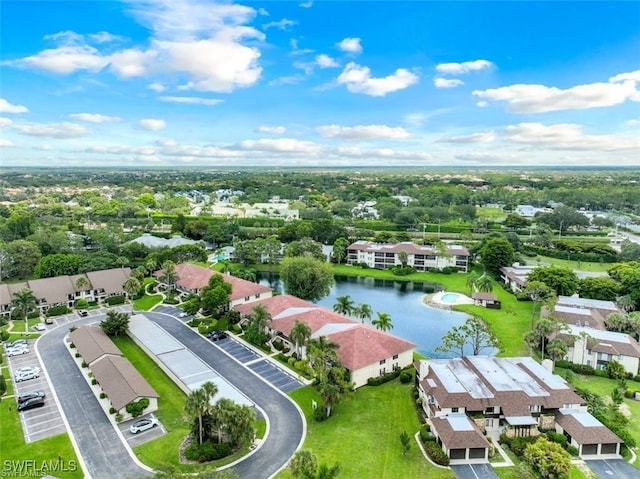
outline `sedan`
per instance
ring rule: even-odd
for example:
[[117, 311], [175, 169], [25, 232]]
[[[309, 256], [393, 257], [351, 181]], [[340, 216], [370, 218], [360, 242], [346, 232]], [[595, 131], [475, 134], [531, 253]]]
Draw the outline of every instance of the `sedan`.
[[14, 378], [15, 382], [20, 382], [38, 378], [39, 376], [39, 372], [31, 371], [30, 372], [18, 373], [15, 374]]
[[28, 346], [28, 343], [26, 339], [18, 339], [10, 343], [7, 343], [5, 346], [6, 349], [12, 348], [20, 346]]
[[38, 398], [45, 398], [45, 392], [43, 391], [32, 391], [34, 392], [25, 393], [22, 395], [18, 396], [17, 401], [19, 403], [24, 402], [31, 399]]
[[212, 341], [218, 341], [224, 339], [228, 337], [228, 334], [224, 331], [219, 331], [219, 330], [211, 333], [206, 337]]
[[45, 331], [46, 331], [47, 328], [46, 327], [43, 323], [37, 323], [34, 327], [35, 330], [40, 332]]
[[137, 433], [146, 431], [155, 427], [159, 424], [156, 418], [152, 416], [152, 417], [139, 420], [133, 423], [130, 427], [130, 432], [133, 434], [137, 434]]
[[26, 346], [17, 346], [10, 348], [6, 349], [6, 355], [9, 357], [25, 354], [29, 353], [30, 351], [28, 347]]
[[44, 406], [45, 402], [44, 398], [40, 397], [36, 397], [27, 400], [23, 402], [19, 403], [17, 407], [18, 411], [22, 411], [30, 409]]

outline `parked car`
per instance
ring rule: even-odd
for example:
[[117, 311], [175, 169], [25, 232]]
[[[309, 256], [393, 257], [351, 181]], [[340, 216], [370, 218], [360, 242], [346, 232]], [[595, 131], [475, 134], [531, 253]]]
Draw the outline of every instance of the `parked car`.
[[23, 402], [19, 402], [17, 407], [18, 411], [23, 411], [35, 408], [44, 406], [45, 402], [44, 397], [34, 397]]
[[189, 314], [183, 311], [184, 312], [179, 313], [179, 318], [184, 318], [188, 316], [189, 316]]
[[16, 356], [19, 355], [26, 354], [30, 352], [30, 350], [28, 346], [22, 345], [18, 345], [18, 346], [7, 348], [5, 352], [8, 357]]
[[32, 391], [34, 392], [25, 393], [19, 396], [18, 395], [17, 402], [20, 403], [35, 398], [45, 398], [45, 392], [43, 391]]
[[54, 324], [54, 321], [52, 317], [46, 317], [45, 320], [45, 324]]
[[206, 337], [212, 341], [218, 341], [228, 337], [228, 335], [225, 331], [217, 330], [209, 334], [209, 335]]
[[15, 372], [14, 377], [15, 382], [20, 382], [37, 378], [39, 377], [41, 371], [39, 367], [24, 367]]
[[87, 317], [88, 315], [88, 311], [84, 310], [79, 310], [78, 312], [79, 316], [83, 317]]
[[133, 435], [153, 428], [158, 425], [158, 420], [153, 416], [147, 418], [141, 419], [133, 423], [130, 427], [130, 431]]
[[7, 349], [22, 345], [24, 346], [28, 346], [28, 343], [26, 339], [17, 339], [12, 342], [8, 343], [5, 345], [5, 349]]
[[47, 328], [46, 327], [43, 323], [36, 323], [38, 324], [34, 325], [34, 329], [37, 331], [46, 331]]

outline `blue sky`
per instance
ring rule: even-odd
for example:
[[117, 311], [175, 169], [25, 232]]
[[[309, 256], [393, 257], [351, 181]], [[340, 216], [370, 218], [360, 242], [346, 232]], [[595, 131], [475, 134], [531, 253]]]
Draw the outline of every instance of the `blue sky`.
[[4, 165], [87, 166], [356, 166], [446, 165], [457, 166], [593, 165], [634, 166], [640, 165], [640, 2], [520, 1], [304, 1], [222, 2], [200, 0], [88, 1], [8, 1], [0, 5], [0, 162]]

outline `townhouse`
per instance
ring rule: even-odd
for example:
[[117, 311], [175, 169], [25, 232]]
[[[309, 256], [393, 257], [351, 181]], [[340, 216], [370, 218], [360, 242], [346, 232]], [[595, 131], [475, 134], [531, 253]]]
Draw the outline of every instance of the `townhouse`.
[[463, 272], [467, 272], [469, 267], [470, 254], [468, 250], [462, 246], [447, 244], [443, 252], [432, 246], [423, 246], [410, 242], [403, 242], [395, 244], [382, 244], [361, 240], [350, 245], [347, 249], [347, 264], [365, 264], [371, 268], [384, 269], [402, 265], [401, 255], [406, 254], [406, 265], [414, 268], [418, 271], [424, 271], [454, 267]]
[[536, 436], [543, 430], [555, 430], [566, 435], [570, 443], [578, 448], [581, 458], [618, 457], [622, 441], [586, 411], [583, 400], [563, 378], [553, 374], [545, 367], [529, 357], [502, 358], [479, 356], [461, 358], [418, 361], [416, 366], [419, 396], [433, 433], [453, 464], [488, 462], [489, 443], [487, 437], [497, 440], [502, 433], [508, 436]]

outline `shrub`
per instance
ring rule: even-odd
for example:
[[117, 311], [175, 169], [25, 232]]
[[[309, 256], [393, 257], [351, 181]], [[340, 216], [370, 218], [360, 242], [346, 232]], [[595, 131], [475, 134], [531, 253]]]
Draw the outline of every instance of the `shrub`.
[[87, 365], [86, 361], [83, 360], [81, 364], [82, 369], [83, 368], [87, 368], [88, 365]]
[[105, 304], [109, 306], [124, 304], [125, 302], [125, 297], [124, 295], [120, 295], [118, 296], [114, 296], [108, 297], [104, 299]]
[[241, 334], [242, 332], [242, 328], [237, 324], [233, 324], [231, 327], [231, 331], [236, 334]]
[[574, 446], [568, 446], [566, 449], [569, 454], [573, 456], [578, 456], [579, 451], [577, 450], [579, 449]]
[[117, 421], [118, 423], [122, 421], [123, 419], [123, 415], [121, 413], [117, 413], [115, 416], [116, 423]]
[[214, 443], [210, 441], [206, 441], [201, 445], [194, 441], [185, 451], [185, 457], [190, 460], [196, 460], [199, 462], [205, 462], [220, 459], [227, 456], [231, 453], [231, 447], [229, 443]]
[[40, 312], [37, 308], [36, 310], [30, 312], [27, 316], [28, 319], [34, 319], [40, 317]]
[[412, 374], [408, 371], [402, 371], [399, 376], [400, 382], [405, 384], [411, 382], [412, 378]]
[[9, 339], [10, 335], [8, 331], [4, 330], [1, 332], [0, 333], [0, 341], [5, 342]]
[[76, 358], [79, 358], [80, 357], [80, 353], [78, 352], [76, 352], [75, 355]]
[[138, 401], [133, 401], [126, 405], [126, 410], [133, 418], [140, 416], [143, 412], [145, 408], [149, 406], [149, 401], [147, 398], [143, 398]]
[[63, 305], [59, 305], [61, 306], [55, 306], [48, 309], [45, 314], [48, 317], [57, 316], [69, 313], [71, 311], [70, 310], [67, 306]]
[[377, 386], [385, 383], [390, 381], [394, 379], [400, 375], [400, 370], [396, 370], [374, 378], [369, 378], [366, 383], [371, 386]]
[[444, 466], [449, 466], [449, 458], [444, 451], [440, 448], [436, 442], [429, 441], [424, 444], [425, 451], [430, 458], [437, 464]]
[[0, 396], [4, 395], [5, 394], [7, 389], [6, 382], [4, 376], [0, 375]]
[[315, 420], [319, 422], [325, 421], [328, 417], [325, 409], [323, 405], [318, 405], [314, 411], [313, 415]]
[[186, 324], [191, 327], [199, 327], [199, 326], [202, 321], [200, 318], [193, 318], [193, 319], [187, 322]]
[[555, 432], [556, 431], [548, 431], [546, 434], [549, 440], [556, 443], [560, 444], [562, 447], [566, 448], [567, 446], [568, 440], [566, 436], [564, 434]]
[[75, 303], [75, 308], [80, 309], [84, 309], [88, 307], [88, 302], [86, 299], [82, 298], [83, 299], [78, 299]]
[[91, 380], [91, 384], [93, 385], [97, 385], [98, 383], [97, 379], [96, 378], [92, 378]]
[[421, 441], [423, 442], [434, 441], [436, 440], [434, 436], [430, 433], [430, 425], [428, 424], [423, 424], [421, 427], [419, 432]]
[[72, 341], [69, 346], [72, 350], [73, 349], [75, 348], [75, 345]]
[[607, 371], [599, 370], [594, 370], [594, 372], [593, 374], [598, 377], [609, 377]]
[[640, 392], [640, 391], [628, 389], [624, 392], [624, 395], [626, 398], [633, 399], [635, 398], [635, 394], [639, 392]]
[[109, 412], [111, 414], [115, 414], [117, 412], [115, 408], [114, 407], [110, 407]]
[[565, 369], [570, 369], [572, 364], [570, 361], [564, 360], [557, 360], [555, 364], [556, 366], [557, 367]]
[[535, 442], [537, 439], [537, 437], [514, 437], [510, 438], [503, 434], [500, 437], [500, 443], [508, 445], [514, 454], [519, 457], [522, 457], [527, 446], [528, 445]]
[[100, 398], [101, 399], [105, 399], [107, 397], [105, 392], [101, 392], [99, 396]]
[[399, 276], [404, 276], [409, 275], [416, 272], [415, 268], [408, 266], [403, 267], [399, 266], [395, 266], [391, 268], [391, 271], [394, 275]]

